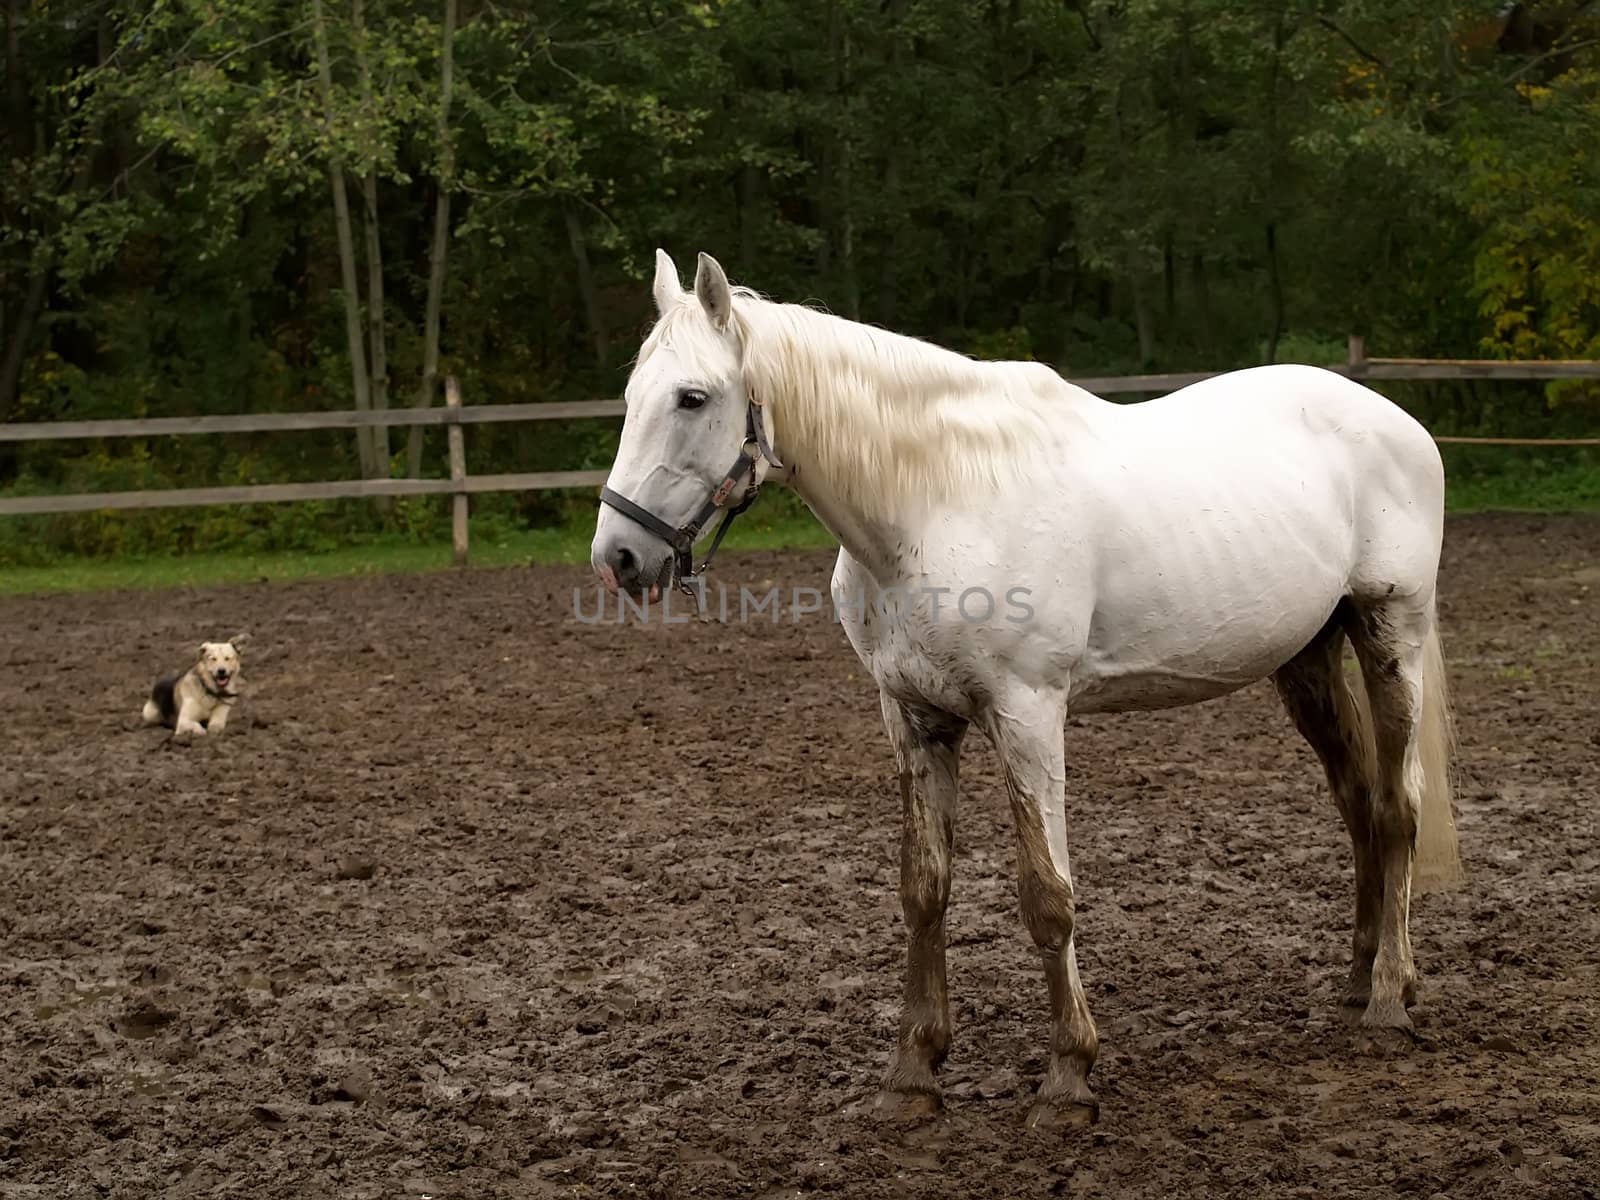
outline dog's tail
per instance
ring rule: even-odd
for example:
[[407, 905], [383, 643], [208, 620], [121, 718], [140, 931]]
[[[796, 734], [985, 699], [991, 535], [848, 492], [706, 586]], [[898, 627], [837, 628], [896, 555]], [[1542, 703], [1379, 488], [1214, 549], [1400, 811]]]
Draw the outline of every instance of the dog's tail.
[[175, 728], [177, 714], [177, 704], [175, 694], [175, 686], [182, 675], [160, 678], [152, 688], [151, 695], [143, 707], [142, 716], [146, 724], [160, 724]]

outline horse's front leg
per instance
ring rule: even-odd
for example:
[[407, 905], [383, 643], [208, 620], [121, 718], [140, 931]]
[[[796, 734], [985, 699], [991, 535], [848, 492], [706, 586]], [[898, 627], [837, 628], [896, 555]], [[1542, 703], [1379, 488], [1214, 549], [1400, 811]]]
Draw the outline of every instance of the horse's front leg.
[[1050, 1061], [1028, 1121], [1030, 1126], [1077, 1126], [1096, 1119], [1099, 1105], [1087, 1082], [1097, 1054], [1098, 1040], [1077, 968], [1074, 943], [1075, 901], [1066, 842], [1064, 740], [1065, 703], [1063, 696], [1031, 692], [998, 702], [987, 723], [1005, 770], [1019, 847], [1019, 889], [1023, 919], [1043, 960], [1051, 1011]]
[[884, 694], [882, 701], [884, 721], [897, 755], [903, 808], [899, 890], [907, 932], [907, 968], [897, 1044], [885, 1076], [880, 1106], [892, 1112], [925, 1113], [939, 1109], [941, 1101], [934, 1073], [948, 1052], [952, 1034], [946, 985], [945, 914], [948, 901], [960, 748], [968, 722], [935, 709], [904, 704]]

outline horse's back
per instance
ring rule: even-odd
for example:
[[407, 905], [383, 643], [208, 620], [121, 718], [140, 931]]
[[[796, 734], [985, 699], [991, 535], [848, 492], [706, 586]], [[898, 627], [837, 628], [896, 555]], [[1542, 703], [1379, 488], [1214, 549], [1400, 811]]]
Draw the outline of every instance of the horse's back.
[[1442, 529], [1442, 470], [1432, 441], [1413, 419], [1381, 396], [1328, 371], [1285, 366], [1231, 373], [1145, 404], [1108, 407], [1098, 438], [1070, 466], [1089, 498], [1086, 515], [1091, 528], [1090, 618], [1084, 653], [1073, 674], [1073, 692], [1080, 709], [1144, 708], [1186, 703], [1224, 693], [1270, 674], [1311, 641], [1343, 596], [1406, 594], [1431, 600]]
[[1217, 376], [1154, 401], [1122, 407], [1123, 424], [1139, 455], [1155, 455], [1172, 479], [1174, 492], [1252, 494], [1273, 505], [1275, 517], [1305, 531], [1348, 526], [1349, 588], [1353, 594], [1395, 586], [1431, 588], [1440, 550], [1444, 493], [1443, 467], [1436, 445], [1425, 429], [1398, 405], [1361, 384], [1321, 368], [1285, 364], [1253, 368]]
[[1300, 435], [1341, 446], [1353, 459], [1386, 458], [1399, 463], [1410, 480], [1432, 475], [1442, 489], [1442, 468], [1438, 452], [1426, 430], [1401, 407], [1368, 387], [1324, 368], [1280, 363], [1224, 373], [1143, 403], [1117, 406], [1119, 411], [1140, 425], [1142, 434], [1161, 440], [1182, 439], [1195, 446], [1227, 440], [1264, 450], [1282, 450], [1284, 438]]

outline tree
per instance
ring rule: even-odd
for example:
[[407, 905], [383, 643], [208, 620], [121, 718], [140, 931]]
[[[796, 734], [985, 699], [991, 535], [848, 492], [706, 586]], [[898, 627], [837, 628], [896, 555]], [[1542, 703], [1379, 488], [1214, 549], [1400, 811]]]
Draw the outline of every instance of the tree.
[[[435, 192], [435, 213], [429, 255], [429, 271], [423, 330], [424, 341], [422, 375], [415, 402], [416, 407], [429, 407], [437, 388], [441, 310], [449, 247], [451, 196], [454, 168], [454, 147], [451, 125], [454, 73], [454, 45], [456, 26], [456, 0], [443, 0], [443, 16], [440, 38], [440, 67], [437, 111], [434, 184]], [[421, 474], [423, 439], [421, 427], [413, 427], [408, 438], [408, 477], [417, 479]]]
[[[1515, 357], [1600, 358], [1600, 166], [1593, 152], [1595, 130], [1600, 127], [1600, 16], [1579, 9], [1579, 15], [1551, 23], [1523, 52], [1494, 54], [1491, 67], [1462, 148], [1461, 194], [1476, 227], [1473, 289], [1486, 322], [1481, 344], [1492, 354]], [[1573, 381], [1551, 389], [1555, 396], [1598, 395], [1592, 381]]]

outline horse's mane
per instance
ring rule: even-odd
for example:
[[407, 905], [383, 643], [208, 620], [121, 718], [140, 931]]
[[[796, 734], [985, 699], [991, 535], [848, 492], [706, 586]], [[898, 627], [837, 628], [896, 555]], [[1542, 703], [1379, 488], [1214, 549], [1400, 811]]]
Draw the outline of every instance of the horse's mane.
[[[890, 519], [930, 502], [978, 499], [1025, 469], [1031, 457], [1051, 444], [1074, 408], [1073, 396], [1089, 398], [1045, 365], [1031, 362], [980, 362], [932, 344], [799, 305], [772, 302], [745, 288], [734, 288], [732, 318], [742, 349], [744, 382], [763, 403], [776, 452], [805, 476], [820, 477], [832, 493], [865, 516]], [[692, 292], [661, 319], [640, 353], [668, 344], [692, 362], [699, 344], [709, 352], [717, 335]]]

